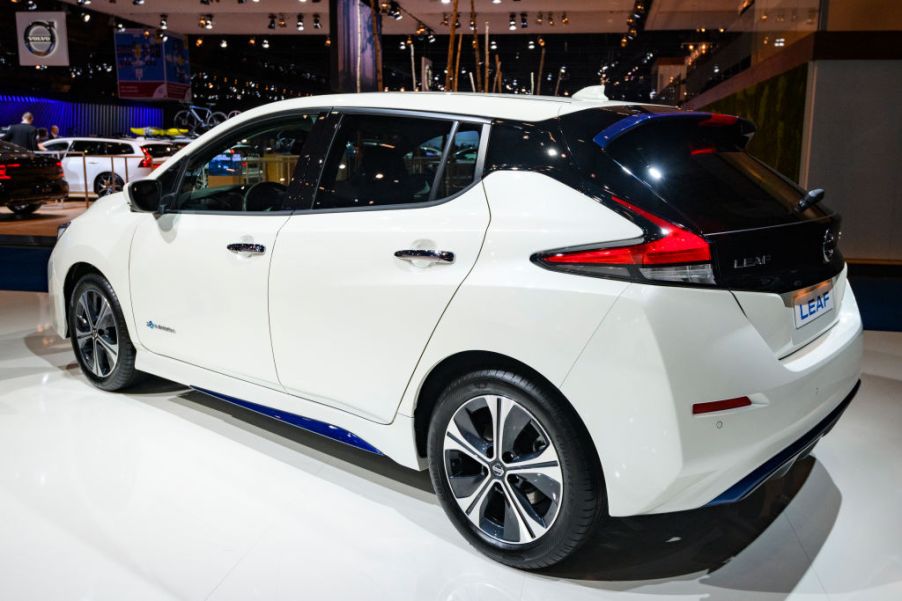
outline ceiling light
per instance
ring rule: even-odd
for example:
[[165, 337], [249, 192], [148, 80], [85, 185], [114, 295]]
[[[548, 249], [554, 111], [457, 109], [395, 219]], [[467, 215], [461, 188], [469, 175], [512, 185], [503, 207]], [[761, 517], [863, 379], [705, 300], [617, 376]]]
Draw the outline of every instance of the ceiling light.
[[521, 24], [521, 28], [527, 28], [529, 23], [528, 22], [528, 16], [526, 12], [521, 12], [520, 15]]
[[84, 22], [89, 22], [91, 18], [91, 16], [89, 12], [85, 11], [81, 13], [81, 17]]
[[321, 29], [322, 26], [319, 14], [314, 14], [313, 21], [313, 25], [314, 29]]
[[227, 48], [228, 44], [227, 40], [226, 39], [222, 39], [220, 43], [220, 47], [223, 48]]
[[262, 41], [261, 45], [263, 49], [268, 49], [270, 46], [269, 40], [264, 38]]
[[305, 24], [304, 21], [304, 15], [302, 14], [298, 14], [297, 16], [296, 27], [298, 31], [304, 31]]
[[510, 13], [509, 18], [509, 30], [516, 30], [517, 26], [516, 25], [516, 17], [515, 13]]
[[270, 14], [268, 18], [269, 19], [267, 27], [268, 29], [272, 30], [276, 29], [276, 17], [274, 14]]
[[168, 16], [165, 14], [161, 14], [160, 17], [160, 29], [165, 30], [169, 29], [168, 28]]

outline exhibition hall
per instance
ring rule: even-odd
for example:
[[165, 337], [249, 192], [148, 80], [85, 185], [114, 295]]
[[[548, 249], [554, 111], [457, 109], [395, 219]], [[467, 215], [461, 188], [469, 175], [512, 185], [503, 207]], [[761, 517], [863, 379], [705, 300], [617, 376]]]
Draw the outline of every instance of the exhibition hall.
[[35, 601], [380, 599], [462, 601], [670, 599], [757, 601], [898, 601], [902, 594], [902, 269], [902, 8], [897, 0], [0, 0], [0, 600]]

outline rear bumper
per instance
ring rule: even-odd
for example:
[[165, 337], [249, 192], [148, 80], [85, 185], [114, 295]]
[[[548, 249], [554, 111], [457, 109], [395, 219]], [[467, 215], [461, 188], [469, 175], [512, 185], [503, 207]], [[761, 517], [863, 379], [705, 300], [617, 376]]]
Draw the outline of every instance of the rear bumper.
[[[824, 424], [844, 402], [859, 382], [862, 348], [861, 321], [851, 288], [842, 298], [835, 323], [819, 337], [786, 358], [777, 356], [728, 291], [631, 284], [614, 304], [560, 387], [583, 420], [602, 463], [610, 515], [621, 516], [679, 511], [727, 501], [724, 490], [739, 498], [761, 478], [779, 472], [786, 462], [807, 449], [795, 445]], [[750, 397], [752, 406], [699, 415], [692, 414], [692, 404], [742, 397]]]
[[749, 496], [759, 487], [773, 477], [785, 474], [797, 460], [806, 457], [821, 438], [831, 430], [845, 411], [859, 390], [860, 384], [860, 379], [848, 395], [843, 399], [840, 405], [803, 436], [749, 474], [706, 505], [710, 507], [738, 502]]

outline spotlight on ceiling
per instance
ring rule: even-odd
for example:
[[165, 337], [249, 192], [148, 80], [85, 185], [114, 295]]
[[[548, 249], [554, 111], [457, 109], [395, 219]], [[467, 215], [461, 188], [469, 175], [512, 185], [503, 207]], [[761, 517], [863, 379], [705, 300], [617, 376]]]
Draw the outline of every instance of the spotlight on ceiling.
[[305, 26], [304, 19], [304, 15], [299, 13], [297, 16], [296, 25], [297, 30], [300, 31], [304, 31]]
[[269, 19], [267, 27], [268, 29], [272, 30], [276, 29], [276, 19], [277, 19], [276, 15], [272, 14], [270, 14], [268, 18]]
[[322, 26], [319, 14], [314, 14], [313, 21], [314, 30], [315, 29], [320, 29], [323, 27]]
[[163, 30], [167, 30], [168, 28], [168, 16], [165, 14], [161, 14], [160, 17], [160, 29]]

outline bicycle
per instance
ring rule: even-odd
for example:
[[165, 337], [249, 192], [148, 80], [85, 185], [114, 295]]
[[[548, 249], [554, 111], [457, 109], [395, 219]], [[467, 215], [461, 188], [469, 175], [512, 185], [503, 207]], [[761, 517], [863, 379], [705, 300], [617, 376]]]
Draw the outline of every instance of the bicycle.
[[210, 108], [189, 104], [186, 109], [178, 112], [174, 118], [174, 126], [179, 129], [187, 129], [191, 133], [202, 132], [212, 128], [226, 121], [228, 117], [225, 113], [211, 110]]

